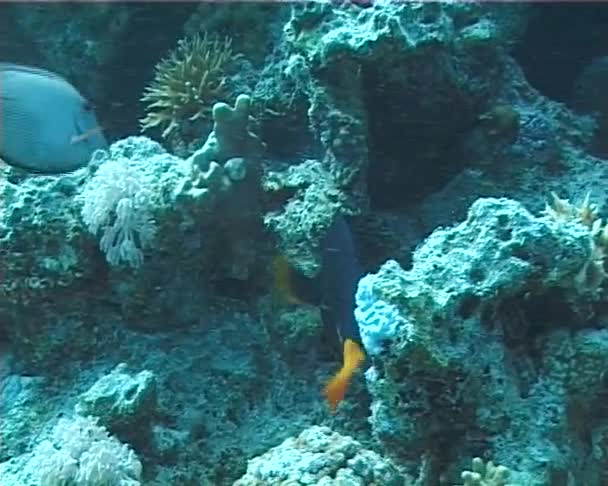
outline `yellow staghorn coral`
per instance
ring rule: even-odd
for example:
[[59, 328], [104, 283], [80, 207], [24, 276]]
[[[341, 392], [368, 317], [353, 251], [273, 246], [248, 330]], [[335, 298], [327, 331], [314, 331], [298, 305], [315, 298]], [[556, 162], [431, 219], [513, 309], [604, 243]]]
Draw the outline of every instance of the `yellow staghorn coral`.
[[193, 121], [210, 115], [213, 104], [225, 97], [225, 67], [233, 56], [230, 38], [210, 40], [206, 33], [204, 35], [198, 34], [180, 40], [176, 49], [158, 63], [155, 69], [155, 76], [150, 85], [145, 88], [141, 101], [146, 104], [146, 115], [140, 122], [142, 131], [157, 127], [163, 128], [162, 138], [171, 137], [182, 122]]
[[607, 268], [608, 262], [608, 225], [600, 219], [597, 205], [590, 202], [590, 193], [587, 193], [582, 202], [574, 204], [567, 199], [562, 199], [552, 191], [551, 198], [544, 211], [545, 215], [558, 222], [567, 223], [575, 222], [583, 225], [589, 229], [591, 241], [591, 256], [588, 262], [576, 277], [577, 286], [581, 289], [598, 289], [608, 276]]
[[591, 229], [598, 219], [598, 210], [596, 205], [590, 202], [590, 193], [587, 193], [583, 201], [577, 205], [573, 204], [567, 199], [561, 199], [555, 192], [551, 192], [551, 201], [546, 205], [545, 214], [557, 221], [578, 221]]
[[545, 208], [544, 214], [557, 221], [568, 222], [576, 221], [589, 228], [595, 242], [604, 249], [608, 251], [608, 224], [604, 224], [599, 215], [597, 205], [590, 202], [590, 193], [587, 194], [582, 202], [578, 205], [572, 204], [569, 200], [559, 198], [556, 194], [552, 192], [550, 201]]

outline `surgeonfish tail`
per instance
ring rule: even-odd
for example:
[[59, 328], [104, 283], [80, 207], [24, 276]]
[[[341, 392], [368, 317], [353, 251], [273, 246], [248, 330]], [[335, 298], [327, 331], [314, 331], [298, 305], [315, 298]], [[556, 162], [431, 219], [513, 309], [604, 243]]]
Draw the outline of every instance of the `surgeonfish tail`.
[[325, 397], [333, 413], [336, 410], [338, 403], [344, 399], [346, 390], [354, 373], [365, 360], [365, 354], [361, 346], [351, 339], [345, 339], [343, 347], [343, 364], [341, 368], [328, 382], [323, 391]]

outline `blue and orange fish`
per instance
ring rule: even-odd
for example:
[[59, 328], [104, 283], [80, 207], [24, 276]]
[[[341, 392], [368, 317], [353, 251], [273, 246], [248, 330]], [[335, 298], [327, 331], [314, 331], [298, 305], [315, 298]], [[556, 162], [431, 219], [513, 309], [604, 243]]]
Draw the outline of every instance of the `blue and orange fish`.
[[341, 368], [326, 384], [323, 393], [331, 410], [335, 411], [338, 405], [344, 398], [347, 389], [353, 375], [365, 361], [365, 354], [362, 344], [358, 326], [354, 314], [357, 285], [362, 273], [350, 228], [343, 216], [337, 216], [321, 244], [322, 256], [322, 265], [318, 281], [318, 298], [312, 299], [310, 294], [304, 297], [294, 286], [285, 260], [281, 258], [275, 259], [275, 287], [289, 303], [295, 303], [316, 300], [321, 307], [323, 325], [335, 327], [341, 343], [343, 359]]

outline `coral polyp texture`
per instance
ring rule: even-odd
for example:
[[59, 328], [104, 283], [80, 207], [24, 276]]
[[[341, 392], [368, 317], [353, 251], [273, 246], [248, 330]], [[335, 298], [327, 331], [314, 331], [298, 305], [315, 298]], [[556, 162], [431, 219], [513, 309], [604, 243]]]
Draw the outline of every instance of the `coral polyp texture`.
[[141, 121], [141, 127], [145, 130], [157, 127], [162, 128], [162, 137], [167, 138], [174, 134], [181, 124], [192, 122], [205, 117], [210, 118], [211, 110], [214, 103], [223, 99], [226, 94], [225, 87], [225, 69], [232, 56], [231, 41], [227, 39], [211, 39], [206, 33], [193, 35], [179, 41], [177, 48], [171, 52], [167, 58], [161, 60], [156, 67], [154, 80], [144, 91], [142, 101], [146, 106], [146, 115]]
[[144, 171], [137, 167], [137, 162], [120, 157], [102, 164], [87, 184], [80, 195], [83, 205], [81, 213], [84, 221], [91, 233], [95, 235], [102, 229], [100, 246], [110, 264], [117, 265], [124, 262], [135, 268], [143, 264], [143, 248], [150, 247], [154, 239], [156, 224], [152, 217], [154, 202], [152, 198], [151, 183], [146, 179]]
[[403, 486], [405, 480], [390, 461], [376, 453], [363, 447], [359, 442], [348, 436], [344, 436], [326, 427], [314, 426], [305, 430], [297, 437], [289, 438], [264, 454], [249, 461], [247, 472], [244, 476], [235, 482], [234, 486], [278, 486], [289, 485], [298, 486], [302, 485], [331, 486], [347, 485], [386, 486]]
[[58, 486], [70, 484], [77, 486], [96, 485], [137, 486], [141, 485], [142, 465], [133, 450], [110, 435], [104, 427], [99, 426], [93, 417], [76, 416], [70, 419], [66, 418], [59, 419], [49, 439], [41, 442], [33, 451], [30, 460], [26, 465], [21, 480], [26, 481], [32, 479], [41, 486]]

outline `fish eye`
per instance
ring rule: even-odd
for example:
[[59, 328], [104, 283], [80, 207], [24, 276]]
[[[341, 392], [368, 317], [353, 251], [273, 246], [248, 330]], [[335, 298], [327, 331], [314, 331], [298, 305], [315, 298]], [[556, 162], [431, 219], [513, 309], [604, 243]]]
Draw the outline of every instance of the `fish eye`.
[[89, 112], [93, 111], [93, 104], [87, 101], [86, 100], [83, 107], [85, 111]]

